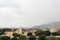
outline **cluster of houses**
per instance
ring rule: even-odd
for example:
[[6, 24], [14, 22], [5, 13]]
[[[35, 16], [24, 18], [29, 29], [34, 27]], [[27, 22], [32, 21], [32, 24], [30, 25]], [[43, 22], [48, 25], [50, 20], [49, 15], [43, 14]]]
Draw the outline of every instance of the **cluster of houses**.
[[[11, 31], [5, 31], [3, 35], [1, 36], [4, 36], [13, 37], [13, 33], [15, 33], [27, 36], [27, 35], [30, 31], [34, 37], [35, 36], [35, 32], [39, 30], [40, 29], [29, 29], [23, 30], [23, 28], [21, 27], [19, 28], [18, 28], [15, 30], [12, 29]], [[48, 31], [53, 32], [58, 32], [59, 30], [58, 29], [53, 27], [54, 28], [52, 28]], [[43, 31], [46, 31], [46, 29], [43, 29]]]

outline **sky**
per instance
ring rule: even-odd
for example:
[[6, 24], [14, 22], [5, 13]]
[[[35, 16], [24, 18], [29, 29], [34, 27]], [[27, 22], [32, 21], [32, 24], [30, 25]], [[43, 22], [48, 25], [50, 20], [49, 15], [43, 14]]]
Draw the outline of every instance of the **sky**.
[[53, 22], [60, 22], [60, 0], [0, 0], [0, 28], [14, 28], [21, 27], [21, 26], [25, 28], [30, 27], [37, 25], [40, 25]]

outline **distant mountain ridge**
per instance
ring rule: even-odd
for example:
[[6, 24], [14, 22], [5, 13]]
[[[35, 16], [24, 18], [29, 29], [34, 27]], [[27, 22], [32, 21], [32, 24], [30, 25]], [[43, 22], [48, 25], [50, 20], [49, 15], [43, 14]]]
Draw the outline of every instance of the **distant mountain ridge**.
[[34, 26], [32, 28], [42, 29], [46, 28], [50, 28], [55, 27], [59, 29], [60, 29], [60, 22], [53, 22], [51, 23], [45, 24]]

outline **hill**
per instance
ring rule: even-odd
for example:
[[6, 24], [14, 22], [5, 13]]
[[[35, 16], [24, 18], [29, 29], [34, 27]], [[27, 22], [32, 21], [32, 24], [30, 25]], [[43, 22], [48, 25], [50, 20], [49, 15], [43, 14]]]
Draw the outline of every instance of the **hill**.
[[42, 29], [47, 28], [57, 27], [56, 28], [60, 29], [60, 22], [54, 22], [52, 23], [45, 24], [34, 26], [32, 28]]

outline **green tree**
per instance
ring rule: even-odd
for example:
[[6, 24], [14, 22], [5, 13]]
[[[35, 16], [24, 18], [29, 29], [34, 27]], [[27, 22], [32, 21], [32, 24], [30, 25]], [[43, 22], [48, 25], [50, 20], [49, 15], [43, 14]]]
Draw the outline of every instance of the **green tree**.
[[12, 40], [14, 39], [19, 40], [26, 40], [26, 37], [20, 34], [13, 33], [15, 34], [13, 34], [14, 38]]
[[10, 40], [19, 40], [15, 37]]
[[58, 40], [54, 37], [50, 37], [49, 40]]
[[60, 40], [59, 36], [58, 38], [54, 37], [49, 37], [51, 38], [47, 38], [44, 40]]
[[13, 36], [16, 37], [20, 37], [20, 34], [14, 33], [13, 32]]
[[44, 33], [42, 33], [46, 35], [44, 36], [50, 36], [51, 35], [50, 31], [44, 31]]
[[38, 40], [45, 40], [46, 36], [44, 35], [39, 35], [39, 36]]
[[51, 33], [53, 36], [57, 36], [60, 35], [60, 32], [55, 32]]
[[22, 40], [27, 40], [26, 37], [27, 36], [20, 35], [19, 39]]
[[37, 39], [33, 36], [31, 36], [30, 35], [29, 40], [35, 40]]
[[60, 38], [57, 38], [57, 40], [60, 40]]
[[51, 35], [50, 31], [46, 31], [38, 30], [39, 31], [35, 32], [37, 36], [41, 35], [50, 36]]
[[32, 33], [30, 32], [26, 35], [28, 36], [32, 36]]
[[36, 32], [35, 31], [36, 36], [43, 35], [45, 33], [43, 31], [39, 30]]
[[10, 40], [10, 37], [6, 36], [2, 36], [1, 38], [0, 36], [0, 40]]

